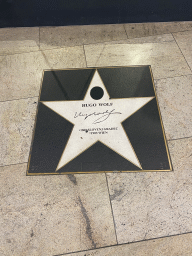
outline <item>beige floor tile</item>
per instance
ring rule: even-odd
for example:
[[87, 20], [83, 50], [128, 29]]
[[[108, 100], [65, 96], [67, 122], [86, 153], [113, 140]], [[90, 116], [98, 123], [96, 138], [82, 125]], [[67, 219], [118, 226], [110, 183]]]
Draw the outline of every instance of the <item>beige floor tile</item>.
[[192, 103], [191, 105], [192, 99], [192, 75], [187, 75], [189, 76], [184, 76], [157, 80], [155, 81], [156, 89], [160, 107], [161, 112], [166, 134], [168, 140], [173, 139], [179, 138], [188, 137], [192, 136]]
[[98, 25], [76, 26], [54, 27], [44, 27], [40, 28], [40, 48], [43, 49], [48, 49], [56, 47], [72, 46], [86, 44], [102, 42], [127, 39], [126, 33], [123, 25], [119, 24], [120, 25]]
[[39, 50], [39, 30], [38, 26], [33, 28], [1, 28], [0, 31], [0, 55], [12, 54], [26, 52], [35, 51]]
[[191, 69], [192, 69], [192, 31], [188, 31], [184, 32], [174, 33], [173, 35], [180, 48], [186, 59]]
[[91, 54], [93, 52], [92, 49], [96, 48], [96, 52], [94, 52], [94, 56], [91, 56], [95, 59], [99, 58], [102, 53], [103, 50], [110, 45], [115, 45], [124, 44], [122, 45], [129, 44], [139, 44], [139, 45], [147, 43], [160, 43], [175, 42], [174, 37], [173, 38], [172, 34], [162, 34], [164, 35], [150, 36], [146, 37], [129, 39], [123, 40], [113, 41], [101, 43], [95, 45], [91, 45], [91, 47], [87, 47], [87, 45], [85, 45], [86, 52], [90, 53]]
[[107, 174], [112, 205], [117, 235], [118, 243], [124, 243], [167, 236], [184, 233], [192, 231], [192, 200], [191, 196], [192, 192], [192, 138], [187, 139], [175, 140], [168, 142], [173, 166], [173, 172], [131, 173], [127, 173]]
[[59, 69], [84, 67], [86, 66], [84, 53], [82, 45], [75, 47], [70, 47], [66, 48], [43, 51], [34, 52], [19, 54], [4, 56], [0, 56], [0, 101], [4, 101], [8, 100], [38, 96], [42, 77], [44, 69]]
[[29, 97], [38, 96], [43, 72], [43, 69], [48, 69], [49, 67], [45, 61], [40, 51], [35, 52], [19, 54], [3, 56], [0, 56], [0, 101], [3, 101]]
[[86, 58], [88, 67], [101, 66], [118, 66], [141, 65], [151, 65], [153, 73], [155, 79], [162, 78], [171, 77], [184, 75], [191, 74], [191, 71], [188, 66], [176, 43], [172, 42], [168, 43], [154, 43], [132, 44], [102, 44], [86, 45], [85, 48]]
[[192, 254], [192, 234], [190, 233], [188, 234], [181, 235], [152, 240], [141, 242], [135, 243], [116, 246], [105, 248], [98, 249], [84, 252], [69, 254], [66, 255], [71, 256], [129, 256], [127, 255], [136, 256], [187, 256], [191, 256]]
[[28, 161], [29, 151], [31, 142], [32, 134], [36, 112], [38, 97], [33, 98], [18, 100], [8, 101], [4, 102], [0, 102], [0, 138], [1, 143], [0, 152], [0, 165], [2, 166], [12, 164], [20, 163]]
[[94, 174], [69, 176], [65, 175], [57, 176], [50, 175], [46, 176], [26, 176], [26, 164], [9, 166], [0, 168], [1, 184], [1, 196], [0, 229], [1, 243], [0, 254], [3, 256], [15, 255], [13, 256], [50, 256], [70, 252], [112, 245], [116, 243], [113, 221], [106, 182], [105, 174]]
[[158, 35], [181, 31], [192, 30], [192, 21], [187, 21], [189, 22], [168, 22], [148, 23], [141, 23], [125, 24], [125, 28], [127, 33], [128, 38], [146, 37], [147, 36], [154, 35]]

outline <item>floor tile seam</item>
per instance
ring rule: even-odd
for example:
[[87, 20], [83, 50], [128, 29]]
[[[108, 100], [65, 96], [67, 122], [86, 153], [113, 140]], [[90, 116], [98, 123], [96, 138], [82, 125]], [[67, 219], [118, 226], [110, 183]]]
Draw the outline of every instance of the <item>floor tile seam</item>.
[[[125, 28], [128, 39], [130, 39], [143, 38], [153, 36], [157, 36], [169, 34], [173, 34], [185, 32], [191, 31], [192, 33], [192, 28], [184, 30], [181, 30], [174, 32], [169, 31], [169, 32], [154, 34], [155, 35], [150, 35], [139, 37], [133, 37], [129, 38], [127, 32], [126, 28]], [[149, 24], [147, 23], [139, 23], [142, 24]], [[130, 23], [125, 23], [124, 26], [127, 24], [128, 24]], [[134, 23], [132, 24], [136, 24], [138, 23]]]
[[36, 96], [28, 97], [20, 98], [9, 100], [1, 101], [0, 99], [0, 103], [2, 103], [14, 101], [23, 100], [24, 98], [24, 100], [28, 99], [37, 98], [40, 96], [38, 95]]
[[69, 46], [57, 47], [46, 49], [41, 49], [41, 47], [38, 47], [38, 50], [32, 51], [28, 51], [18, 52], [7, 54], [0, 54], [0, 58], [1, 56], [4, 57], [9, 56], [20, 55], [29, 53], [40, 52], [53, 51], [51, 50], [61, 49], [70, 48], [79, 47], [83, 47], [83, 44], [79, 45]]
[[191, 31], [192, 33], [192, 28], [184, 30], [182, 30], [175, 32], [169, 32], [172, 34], [180, 33], [185, 32]]
[[[97, 63], [93, 64], [95, 65], [91, 64], [88, 63], [87, 67], [90, 68], [100, 68], [104, 67], [102, 68], [109, 67], [132, 67], [137, 66], [135, 67], [140, 66], [151, 66], [152, 68], [153, 69], [156, 64], [152, 63], [154, 64], [151, 63], [145, 64], [137, 64], [133, 65], [135, 64], [119, 65], [120, 64], [116, 65], [97, 65]], [[179, 77], [184, 77], [190, 75], [192, 75], [192, 71], [191, 70], [187, 70], [191, 73], [186, 74], [173, 76], [169, 76], [165, 77], [157, 78], [154, 76], [154, 80], [158, 80], [170, 78]]]
[[40, 51], [46, 51], [55, 50], [67, 48], [77, 47], [81, 47], [85, 45], [84, 43], [70, 46], [62, 45], [64, 46], [58, 46], [47, 48], [42, 48], [41, 45], [41, 41], [40, 44], [40, 49], [39, 47]]
[[[147, 37], [161, 36], [159, 35], [148, 35], [150, 36], [146, 36], [136, 37], [124, 39], [114, 40], [99, 42], [96, 43], [84, 44], [85, 46], [90, 45], [97, 45], [102, 44], [100, 45], [107, 43], [114, 42], [112, 43], [119, 42], [119, 44], [123, 44], [123, 40], [124, 41], [131, 40], [140, 39], [149, 38]], [[144, 44], [148, 43], [155, 44], [161, 44], [175, 42], [175, 41], [173, 37], [172, 33], [166, 33], [162, 35], [171, 35], [173, 39], [171, 41], [159, 42], [145, 42], [141, 43], [143, 42], [139, 43], [126, 43], [129, 44]], [[121, 40], [122, 42], [120, 42]]]
[[189, 64], [188, 63], [188, 62], [185, 57], [185, 56], [182, 51], [176, 39], [173, 34], [172, 32], [172, 34], [174, 39], [180, 51], [188, 66], [192, 73], [192, 70]]
[[167, 140], [169, 142], [179, 140], [185, 139], [189, 139], [192, 138], [192, 136], [188, 136], [190, 137], [184, 137], [171, 139]]
[[107, 175], [105, 172], [106, 182], [108, 193], [109, 199], [111, 210], [111, 212], [113, 220], [114, 229], [116, 240], [116, 244], [118, 244], [117, 233], [116, 228], [115, 219], [113, 211], [112, 203], [110, 197], [109, 187], [108, 182]]
[[123, 27], [125, 31], [125, 33], [127, 37], [128, 40], [128, 36], [125, 26], [125, 24], [123, 24]]
[[[175, 33], [176, 35], [176, 33], [180, 33], [190, 31], [192, 31], [192, 27], [191, 29], [183, 30], [181, 30], [174, 32], [169, 31], [169, 32], [154, 34], [155, 35], [150, 35], [139, 37], [130, 37], [132, 38], [128, 37], [128, 39], [142, 38], [143, 37], [156, 36], [167, 35]], [[141, 24], [143, 24], [142, 22]]]
[[[175, 42], [174, 38], [173, 37], [173, 41], [158, 42], [153, 42], [129, 43], [124, 42], [120, 43], [119, 41], [129, 40], [140, 39], [145, 38], [150, 36], [141, 37], [137, 37], [124, 39], [116, 40], [112, 40], [100, 42], [85, 44], [85, 43], [69, 46], [65, 45], [65, 46], [52, 47], [48, 48], [43, 48], [41, 47], [40, 32], [39, 34], [39, 42], [37, 46], [38, 46], [38, 50], [30, 51], [21, 51], [13, 53], [0, 54], [0, 56], [9, 56], [22, 54], [35, 52], [44, 51], [48, 51], [58, 49], [68, 48], [84, 46], [103, 44], [110, 44], [110, 42], [114, 42], [113, 43], [117, 42], [117, 44], [145, 44], [147, 43], [156, 44], [160, 43], [161, 44]], [[167, 35], [172, 33], [164, 33], [167, 34]], [[126, 35], [128, 38], [127, 34]]]
[[52, 256], [61, 256], [66, 255], [79, 253], [84, 252], [89, 252], [103, 249], [108, 248], [115, 247], [119, 247], [125, 245], [131, 245], [137, 243], [146, 242], [154, 240], [162, 239], [167, 238], [179, 236], [190, 234], [192, 234], [192, 231], [188, 232], [177, 234], [165, 236], [160, 237], [152, 238], [149, 239], [136, 241], [124, 243], [113, 245], [106, 246], [102, 247], [97, 247], [99, 248], [85, 250], [70, 252], [62, 254], [57, 254]]
[[38, 46], [38, 50], [32, 51], [26, 51], [20, 52], [10, 53], [4, 54], [0, 54], [0, 58], [1, 56], [4, 57], [8, 56], [19, 55], [29, 53], [39, 52], [40, 50]]
[[167, 32], [165, 33], [155, 34], [143, 36], [141, 36], [129, 37], [127, 33], [127, 39], [130, 40], [138, 39], [152, 37], [166, 35], [171, 35], [172, 33], [171, 32]]
[[[47, 51], [45, 50], [59, 49], [71, 47], [83, 46], [96, 45], [108, 43], [113, 42], [113, 43], [121, 41], [128, 40], [140, 39], [148, 37], [151, 37], [149, 36], [145, 36], [143, 37], [137, 37], [124, 39], [104, 41], [102, 42], [83, 43], [70, 46], [65, 45], [63, 46], [59, 46], [47, 48], [42, 48], [41, 45], [41, 40], [40, 43], [40, 50]], [[172, 41], [168, 41], [162, 42], [161, 43], [162, 44], [166, 43], [175, 42], [174, 37]], [[145, 42], [141, 43], [137, 43], [140, 44], [151, 43], [155, 44], [161, 42]], [[170, 33], [164, 33], [166, 34], [162, 34], [165, 35], [173, 35]], [[119, 44], [123, 44], [123, 42], [121, 43], [116, 43]], [[157, 35], [151, 35], [154, 36], [159, 36]], [[135, 44], [136, 44], [136, 43], [132, 43]], [[131, 44], [130, 42], [129, 44]], [[126, 35], [127, 37], [127, 34]]]
[[[175, 43], [175, 41], [174, 40], [170, 41], [160, 42], [162, 43], [158, 42], [150, 42], [132, 43], [124, 42], [120, 42], [118, 41], [130, 40], [132, 39], [124, 39], [120, 40], [113, 40], [100, 42], [85, 44], [87, 43], [84, 43], [72, 46], [61, 46], [49, 48], [41, 48], [40, 46], [40, 51], [44, 51], [60, 49], [68, 48], [73, 47], [89, 46], [98, 45], [110, 45], [111, 42], [111, 45], [117, 45], [128, 44], [126, 45], [130, 44], [135, 45], [141, 44], [139, 45], [144, 44], [148, 44], [146, 43], [155, 44], [159, 44], [172, 43], [170, 42]], [[13, 54], [8, 54], [11, 55], [15, 55]], [[1, 56], [5, 56], [7, 55], [3, 55]], [[143, 38], [142, 36], [141, 38]], [[116, 42], [118, 43], [115, 43]]]
[[[174, 40], [170, 41], [160, 42], [143, 42], [135, 43], [123, 42], [119, 42], [122, 40], [116, 40], [114, 41], [106, 41], [102, 43], [98, 43], [84, 44], [85, 46], [98, 45], [123, 45], [123, 44], [130, 45], [137, 45], [152, 44], [162, 44], [171, 43], [175, 43]], [[128, 40], [133, 40], [131, 39], [125, 39], [125, 41]], [[143, 38], [142, 36], [141, 38]], [[140, 39], [139, 37], [138, 39]], [[123, 39], [122, 41], [124, 41]], [[116, 42], [118, 43], [115, 43]]]
[[85, 57], [86, 69], [87, 67], [87, 62], [85, 50], [84, 43], [83, 45], [84, 57]]
[[160, 80], [174, 78], [181, 77], [185, 77], [192, 76], [192, 71], [191, 74], [184, 75], [180, 75], [176, 76], [178, 75], [164, 78], [154, 78], [154, 81], [159, 81]]
[[20, 162], [22, 163], [17, 163], [5, 165], [0, 165], [0, 167], [7, 167], [11, 166], [20, 165], [27, 164], [29, 162]]

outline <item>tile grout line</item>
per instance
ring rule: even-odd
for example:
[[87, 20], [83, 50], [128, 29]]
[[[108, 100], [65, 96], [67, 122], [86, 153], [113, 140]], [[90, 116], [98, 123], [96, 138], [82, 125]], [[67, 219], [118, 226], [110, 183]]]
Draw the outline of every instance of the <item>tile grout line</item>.
[[26, 99], [24, 100], [34, 98], [38, 98], [38, 96], [33, 96], [31, 97], [22, 98], [14, 99], [10, 100], [0, 101], [0, 103], [3, 103], [17, 100], [21, 100]]
[[6, 165], [0, 165], [0, 167], [5, 167], [17, 165], [26, 164], [29, 162], [20, 162], [22, 163], [18, 163]]
[[169, 77], [163, 78], [154, 78], [154, 81], [159, 81], [160, 80], [174, 78], [181, 77], [192, 76], [192, 74], [188, 74], [184, 75], [181, 75]]
[[[167, 43], [174, 42], [174, 39], [170, 40], [172, 41], [156, 42], [146, 42], [134, 43], [130, 43], [126, 41], [128, 40], [132, 40], [145, 38], [150, 37], [165, 35], [171, 35], [171, 33], [162, 34], [154, 35], [145, 36], [141, 37], [137, 37], [129, 38], [126, 32], [127, 39], [112, 40], [108, 41], [98, 42], [95, 43], [83, 44], [87, 46], [89, 45], [93, 45], [106, 44], [110, 44], [110, 42], [113, 42], [114, 45], [116, 41], [116, 44], [144, 44], [148, 43], [155, 44], [162, 44]], [[76, 46], [78, 46], [77, 44]], [[124, 41], [126, 42], [123, 42]]]
[[123, 25], [125, 32], [125, 33], [127, 37], [127, 39], [129, 39], [128, 36], [125, 26], [125, 24], [123, 24]]
[[97, 65], [100, 59], [100, 58], [104, 51], [106, 45], [104, 44], [103, 43], [103, 47], [101, 51], [99, 56], [94, 65], [95, 67], [99, 67]]
[[85, 50], [84, 45], [83, 43], [83, 48], [85, 60], [86, 66], [87, 68], [87, 62]]
[[166, 140], [169, 141], [171, 142], [172, 141], [184, 139], [188, 139], [192, 138], [192, 136], [188, 136], [190, 137], [185, 137], [173, 139]]
[[[12, 53], [0, 54], [0, 57], [3, 57], [23, 54], [32, 53], [42, 51], [46, 51], [57, 50], [66, 48], [79, 47], [84, 45], [87, 46], [91, 45], [106, 44], [110, 44], [110, 42], [114, 44], [112, 45], [129, 44], [136, 44], [136, 43], [129, 43], [125, 41], [127, 40], [131, 40], [138, 39], [137, 37], [135, 38], [130, 38], [118, 40], [114, 40], [106, 41], [95, 43], [85, 44], [81, 44], [70, 46], [64, 46], [56, 47], [41, 49], [39, 45], [38, 48], [38, 50], [26, 51], [20, 52], [22, 51]], [[157, 42], [143, 42], [137, 44], [139, 44], [151, 43], [152, 44], [161, 44], [173, 42], [174, 40], [172, 41], [166, 41], [161, 43]], [[145, 37], [139, 37], [139, 39], [143, 38], [147, 38]], [[124, 41], [126, 42], [121, 42]]]
[[29, 53], [37, 52], [41, 51], [40, 50], [38, 46], [38, 50], [36, 50], [32, 51], [34, 50], [30, 51], [16, 52], [14, 53], [0, 54], [0, 57], [4, 57], [9, 56], [17, 55]]
[[180, 236], [190, 234], [192, 234], [192, 231], [184, 233], [183, 233], [165, 236], [160, 237], [152, 238], [149, 239], [136, 241], [124, 243], [115, 245], [111, 245], [97, 248], [93, 249], [84, 250], [80, 251], [69, 252], [61, 254], [53, 255], [54, 256], [60, 256], [72, 254], [75, 254], [83, 252], [89, 252], [103, 249], [112, 247], [116, 247], [134, 244], [137, 243], [146, 242], [154, 240], [163, 239], [171, 237]]
[[113, 219], [114, 228], [116, 240], [116, 244], [118, 245], [118, 242], [116, 228], [115, 220], [114, 216], [113, 209], [110, 197], [109, 188], [107, 176], [107, 175], [105, 172], [106, 181], [108, 192], [110, 204], [111, 210], [112, 215]]
[[4, 57], [17, 55], [26, 54], [37, 52], [44, 52], [49, 51], [62, 49], [67, 48], [69, 48], [80, 47], [84, 45], [82, 44], [79, 45], [69, 46], [58, 47], [54, 47], [46, 49], [41, 49], [38, 45], [38, 50], [26, 51], [20, 52], [10, 53], [4, 54], [0, 54], [0, 57]]
[[192, 70], [187, 61], [181, 49], [174, 36], [173, 33], [171, 33], [175, 41], [175, 42], [177, 45], [180, 51], [188, 66], [191, 72], [192, 72]]
[[[192, 31], [192, 28], [188, 29], [190, 30], [182, 30], [174, 32], [168, 31], [170, 32], [164, 32], [150, 35], [150, 34], [146, 36], [140, 36], [142, 37], [138, 36], [139, 37], [135, 36], [137, 37], [132, 37], [130, 38], [128, 37], [129, 40], [133, 39], [137, 39], [149, 37], [158, 36], [171, 34], [173, 37], [172, 33], [180, 33], [185, 32]], [[126, 26], [124, 25], [126, 24], [130, 24], [128, 23], [126, 23], [122, 25]], [[143, 24], [142, 22], [141, 24]]]

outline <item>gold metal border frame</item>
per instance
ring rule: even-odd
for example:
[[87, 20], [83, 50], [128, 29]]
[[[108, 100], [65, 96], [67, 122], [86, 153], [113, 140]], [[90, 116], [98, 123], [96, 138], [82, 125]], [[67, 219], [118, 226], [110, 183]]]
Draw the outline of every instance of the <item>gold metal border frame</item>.
[[[151, 65], [133, 65], [129, 66], [107, 66], [96, 67], [80, 68], [76, 68], [56, 69], [47, 69], [43, 70], [43, 72], [41, 80], [41, 85], [39, 90], [39, 94], [37, 107], [36, 114], [33, 131], [30, 149], [28, 160], [26, 175], [28, 176], [49, 175], [59, 175], [80, 174], [84, 174], [105, 173], [127, 173], [148, 172], [166, 172], [173, 171], [170, 154], [168, 146], [164, 128], [161, 114], [159, 104], [155, 87], [154, 80], [152, 72]], [[28, 172], [31, 158], [31, 155], [33, 144], [35, 133], [37, 121], [37, 117], [38, 113], [40, 100], [44, 75], [45, 71], [52, 71], [73, 70], [91, 69], [112, 68], [122, 68], [124, 67], [148, 67], [150, 71], [156, 101], [160, 120], [162, 130], [164, 139], [164, 141], [170, 169], [166, 170], [138, 170], [122, 170], [116, 171], [118, 170], [110, 171], [94, 171], [82, 172], [84, 171], [76, 172], [63, 172], [43, 173], [30, 173]], [[82, 165], [81, 163], [80, 169], [82, 170]]]

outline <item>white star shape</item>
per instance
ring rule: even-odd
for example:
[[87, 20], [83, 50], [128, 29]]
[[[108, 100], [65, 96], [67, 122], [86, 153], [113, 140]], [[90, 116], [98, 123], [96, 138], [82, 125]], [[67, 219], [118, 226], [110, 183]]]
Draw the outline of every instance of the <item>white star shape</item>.
[[[121, 123], [137, 111], [154, 98], [155, 97], [144, 97], [116, 99], [110, 99], [109, 95], [97, 70], [96, 70], [85, 96], [84, 100], [74, 101], [42, 101], [43, 104], [73, 124], [74, 126], [56, 169], [57, 171], [79, 155], [98, 141], [99, 141], [126, 159], [141, 169], [142, 168], [129, 139]], [[93, 87], [102, 87], [104, 94], [101, 99], [95, 100], [91, 97], [90, 92]]]

